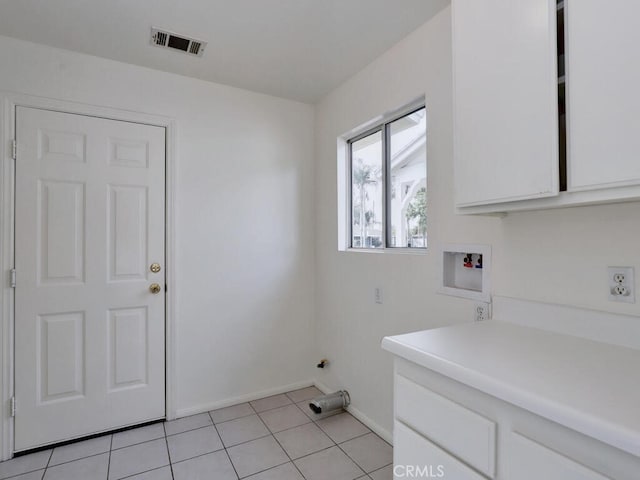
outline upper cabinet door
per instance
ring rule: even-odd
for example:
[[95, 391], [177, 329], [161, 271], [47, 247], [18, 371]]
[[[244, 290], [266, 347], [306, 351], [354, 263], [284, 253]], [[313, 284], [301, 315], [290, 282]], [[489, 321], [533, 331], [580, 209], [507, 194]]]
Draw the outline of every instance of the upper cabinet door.
[[558, 195], [559, 186], [558, 101], [556, 46], [556, 0], [452, 0], [453, 22], [455, 183], [456, 203], [458, 207], [499, 203]]
[[568, 167], [568, 191], [574, 191], [640, 184], [640, 97], [638, 90], [640, 83], [640, 30], [637, 25], [640, 14], [640, 2], [631, 0], [566, 0], [567, 33]]

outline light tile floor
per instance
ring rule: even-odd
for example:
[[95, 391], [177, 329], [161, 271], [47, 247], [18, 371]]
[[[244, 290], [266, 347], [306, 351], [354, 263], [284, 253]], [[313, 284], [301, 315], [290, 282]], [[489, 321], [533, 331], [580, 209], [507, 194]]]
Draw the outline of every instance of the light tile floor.
[[107, 480], [238, 480], [353, 480], [357, 479], [392, 480], [392, 447], [348, 413], [339, 411], [317, 416], [308, 407], [308, 400], [321, 393], [314, 386], [168, 422], [154, 424], [21, 456], [0, 464], [0, 480]]

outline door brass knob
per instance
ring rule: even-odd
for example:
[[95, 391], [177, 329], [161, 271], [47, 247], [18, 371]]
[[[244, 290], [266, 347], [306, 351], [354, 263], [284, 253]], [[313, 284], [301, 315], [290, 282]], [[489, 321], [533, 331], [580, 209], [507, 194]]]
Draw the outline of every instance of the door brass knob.
[[157, 273], [161, 271], [161, 267], [159, 263], [154, 263], [150, 265], [150, 271], [153, 273]]
[[152, 294], [157, 294], [161, 291], [161, 287], [158, 283], [154, 283], [150, 285], [149, 290]]

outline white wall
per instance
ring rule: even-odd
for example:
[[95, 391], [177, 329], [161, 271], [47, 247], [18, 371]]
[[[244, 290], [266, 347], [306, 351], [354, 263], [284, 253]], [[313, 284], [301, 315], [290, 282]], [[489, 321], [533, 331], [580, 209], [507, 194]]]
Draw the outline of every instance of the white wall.
[[9, 91], [173, 117], [177, 123], [177, 282], [171, 288], [177, 288], [177, 413], [194, 412], [245, 395], [310, 380], [313, 373], [309, 352], [312, 346], [313, 288], [313, 210], [312, 206], [313, 106], [103, 59], [45, 47], [0, 36], [0, 90]]
[[[640, 207], [638, 203], [512, 214], [503, 219], [454, 215], [452, 149], [452, 94], [450, 9], [449, 7], [322, 100], [316, 107], [316, 162], [315, 166], [316, 212], [316, 333], [318, 354], [332, 361], [328, 369], [317, 372], [317, 379], [329, 388], [349, 388], [354, 408], [389, 434], [392, 424], [392, 357], [380, 349], [380, 340], [384, 336], [473, 320], [473, 304], [468, 301], [435, 293], [439, 285], [439, 251], [443, 243], [489, 243], [493, 248], [493, 294], [571, 305], [621, 313], [640, 314], [640, 306], [607, 302], [607, 265], [632, 265], [639, 269]], [[387, 111], [393, 110], [422, 94], [426, 96], [428, 116], [428, 175], [429, 249], [426, 255], [415, 255], [337, 252], [336, 137]], [[373, 289], [382, 286], [384, 305], [374, 304]]]
[[[606, 302], [606, 265], [633, 265], [640, 269], [636, 248], [640, 234], [640, 207], [637, 203], [518, 214], [501, 219], [464, 217], [453, 215], [450, 9], [446, 9], [321, 101], [315, 109], [307, 105], [142, 68], [0, 37], [0, 89], [174, 117], [177, 121], [178, 305], [178, 408], [183, 412], [200, 410], [233, 398], [308, 379], [314, 372], [309, 366], [324, 355], [332, 362], [326, 371], [317, 371], [317, 380], [332, 388], [348, 387], [357, 410], [388, 432], [391, 428], [392, 394], [392, 358], [378, 347], [382, 336], [472, 320], [473, 308], [469, 301], [435, 294], [439, 284], [439, 250], [442, 243], [487, 243], [493, 246], [493, 294], [637, 314], [639, 306]], [[392, 110], [425, 93], [429, 119], [428, 143], [429, 249], [425, 255], [379, 254], [337, 252], [336, 137], [388, 110]], [[383, 288], [384, 305], [373, 303], [373, 288]]]

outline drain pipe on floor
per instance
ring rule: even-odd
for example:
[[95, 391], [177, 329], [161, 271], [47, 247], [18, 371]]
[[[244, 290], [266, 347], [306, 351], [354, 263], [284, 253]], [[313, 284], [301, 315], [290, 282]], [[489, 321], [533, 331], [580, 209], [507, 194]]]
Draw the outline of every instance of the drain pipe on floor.
[[345, 390], [340, 390], [340, 391], [333, 393], [316, 397], [310, 401], [309, 406], [312, 411], [316, 414], [326, 413], [327, 412], [338, 409], [343, 409], [349, 406], [350, 402], [350, 398], [349, 393]]

